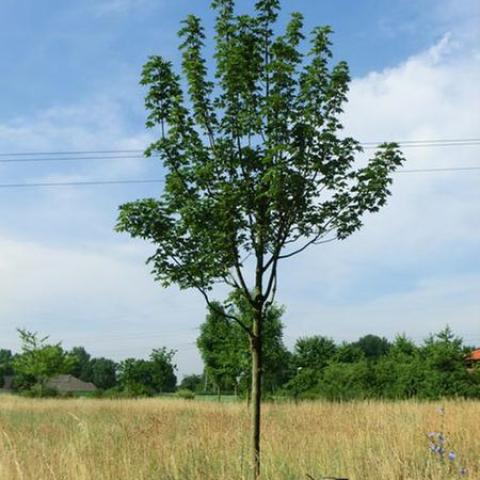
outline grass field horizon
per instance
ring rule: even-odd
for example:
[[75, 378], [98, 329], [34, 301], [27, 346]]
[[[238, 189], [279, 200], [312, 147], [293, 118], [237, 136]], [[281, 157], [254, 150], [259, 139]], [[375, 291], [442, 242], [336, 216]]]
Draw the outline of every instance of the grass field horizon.
[[[64, 480], [154, 480], [232, 480], [249, 478], [249, 412], [244, 403], [222, 403], [161, 398], [129, 400], [81, 399], [28, 399], [4, 394], [0, 399], [0, 478], [12, 480]], [[449, 401], [440, 402], [402, 401], [398, 402], [360, 401], [345, 403], [331, 403], [320, 401], [264, 405], [262, 441], [262, 479], [274, 480], [319, 479], [325, 476], [345, 477], [351, 480], [444, 480], [456, 478], [480, 479], [480, 450], [478, 444], [480, 401]], [[442, 432], [446, 437], [444, 458], [429, 451], [429, 432]], [[455, 460], [447, 458], [450, 451], [455, 452]], [[463, 476], [459, 471], [463, 466], [468, 470]]]

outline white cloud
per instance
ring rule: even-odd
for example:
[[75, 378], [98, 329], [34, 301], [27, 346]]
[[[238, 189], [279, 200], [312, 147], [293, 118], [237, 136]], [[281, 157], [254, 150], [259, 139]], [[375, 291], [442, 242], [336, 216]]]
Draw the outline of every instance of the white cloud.
[[177, 359], [183, 371], [193, 370], [198, 363], [193, 343], [197, 335], [194, 328], [205, 312], [201, 299], [192, 292], [182, 292], [180, 301], [178, 292], [173, 288], [165, 290], [152, 281], [148, 267], [143, 264], [149, 250], [143, 246], [127, 242], [108, 250], [79, 249], [52, 247], [33, 242], [26, 242], [0, 236], [0, 289], [2, 296], [0, 307], [0, 329], [1, 347], [18, 348], [15, 328], [23, 327], [46, 334], [52, 334], [52, 341], [63, 340], [66, 347], [82, 344], [94, 354], [112, 356], [117, 359], [129, 356], [146, 356], [152, 348], [164, 345], [179, 349]]
[[94, 7], [94, 12], [99, 16], [115, 14], [121, 14], [134, 9], [142, 8], [153, 3], [152, 0], [96, 0]]
[[[297, 330], [323, 332], [345, 339], [371, 330], [384, 334], [405, 331], [419, 337], [449, 324], [464, 335], [477, 333], [480, 344], [480, 284], [478, 254], [480, 246], [480, 171], [435, 173], [397, 174], [388, 206], [379, 213], [367, 218], [363, 229], [344, 242], [311, 250], [289, 266], [289, 272], [282, 289], [283, 299], [288, 306], [289, 332]], [[413, 57], [394, 68], [372, 73], [353, 81], [344, 122], [348, 133], [362, 141], [468, 138], [478, 138], [480, 121], [480, 65], [475, 43], [464, 43], [454, 35], [447, 35], [429, 50]], [[407, 162], [404, 169], [474, 166], [480, 167], [478, 146], [436, 148], [404, 148]]]
[[[143, 149], [150, 141], [149, 133], [137, 128], [142, 126], [141, 120], [132, 133], [126, 121], [127, 109], [121, 101], [116, 98], [121, 92], [113, 94], [103, 93], [87, 99], [75, 105], [63, 106], [53, 106], [44, 111], [40, 111], [32, 117], [19, 117], [12, 119], [9, 123], [0, 124], [0, 151], [5, 152], [30, 152], [109, 150], [120, 150]], [[123, 162], [115, 162], [114, 165], [131, 168], [135, 165], [141, 165], [141, 162], [132, 162], [127, 159]]]
[[480, 344], [480, 306], [478, 300], [480, 296], [480, 274], [465, 274], [423, 279], [416, 284], [412, 285], [409, 291], [380, 295], [368, 301], [330, 305], [322, 305], [312, 299], [299, 301], [295, 296], [289, 299], [289, 310], [295, 312], [292, 323], [288, 325], [287, 334], [290, 341], [300, 335], [309, 335], [315, 332], [341, 340], [353, 341], [363, 335], [373, 333], [391, 338], [396, 334], [404, 333], [419, 343], [430, 333], [436, 333], [449, 324], [457, 334], [464, 337], [466, 342]]

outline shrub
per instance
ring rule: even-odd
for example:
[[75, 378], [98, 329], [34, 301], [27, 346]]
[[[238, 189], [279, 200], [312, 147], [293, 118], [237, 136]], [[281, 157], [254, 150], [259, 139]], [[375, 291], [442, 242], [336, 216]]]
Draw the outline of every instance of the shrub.
[[186, 400], [192, 400], [196, 397], [195, 396], [194, 392], [188, 389], [182, 389], [178, 391], [177, 390], [176, 395], [177, 397]]
[[30, 398], [52, 398], [56, 397], [60, 394], [56, 389], [45, 386], [40, 384], [36, 384], [28, 389], [21, 391], [21, 395]]

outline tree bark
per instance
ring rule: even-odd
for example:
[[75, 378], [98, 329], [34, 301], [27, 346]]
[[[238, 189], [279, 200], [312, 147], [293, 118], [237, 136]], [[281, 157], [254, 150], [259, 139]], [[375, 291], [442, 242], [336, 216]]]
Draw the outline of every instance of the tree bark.
[[251, 431], [252, 435], [252, 466], [253, 480], [258, 480], [260, 477], [260, 439], [261, 417], [261, 391], [262, 369], [262, 334], [261, 330], [262, 324], [262, 310], [256, 312], [253, 327], [253, 334], [251, 338], [252, 371], [251, 386], [252, 427]]

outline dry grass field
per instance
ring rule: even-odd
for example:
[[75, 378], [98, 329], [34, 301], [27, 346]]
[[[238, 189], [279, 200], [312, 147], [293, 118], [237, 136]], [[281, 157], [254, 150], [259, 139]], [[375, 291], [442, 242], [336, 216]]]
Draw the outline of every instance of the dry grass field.
[[[129, 400], [32, 400], [0, 395], [0, 479], [4, 480], [209, 480], [232, 480], [248, 478], [249, 428], [248, 412], [245, 405], [161, 399]], [[444, 414], [439, 409], [440, 403], [400, 402], [396, 403], [364, 402], [337, 404], [318, 402], [291, 404], [265, 405], [263, 421], [263, 480], [307, 479], [307, 474], [316, 479], [326, 476], [340, 476], [355, 480], [439, 480], [459, 478], [480, 479], [480, 402], [443, 402]], [[455, 460], [444, 459], [429, 451], [428, 433], [433, 431], [445, 433], [447, 454], [451, 450], [457, 454]], [[465, 476], [458, 472], [463, 465], [469, 470]]]

